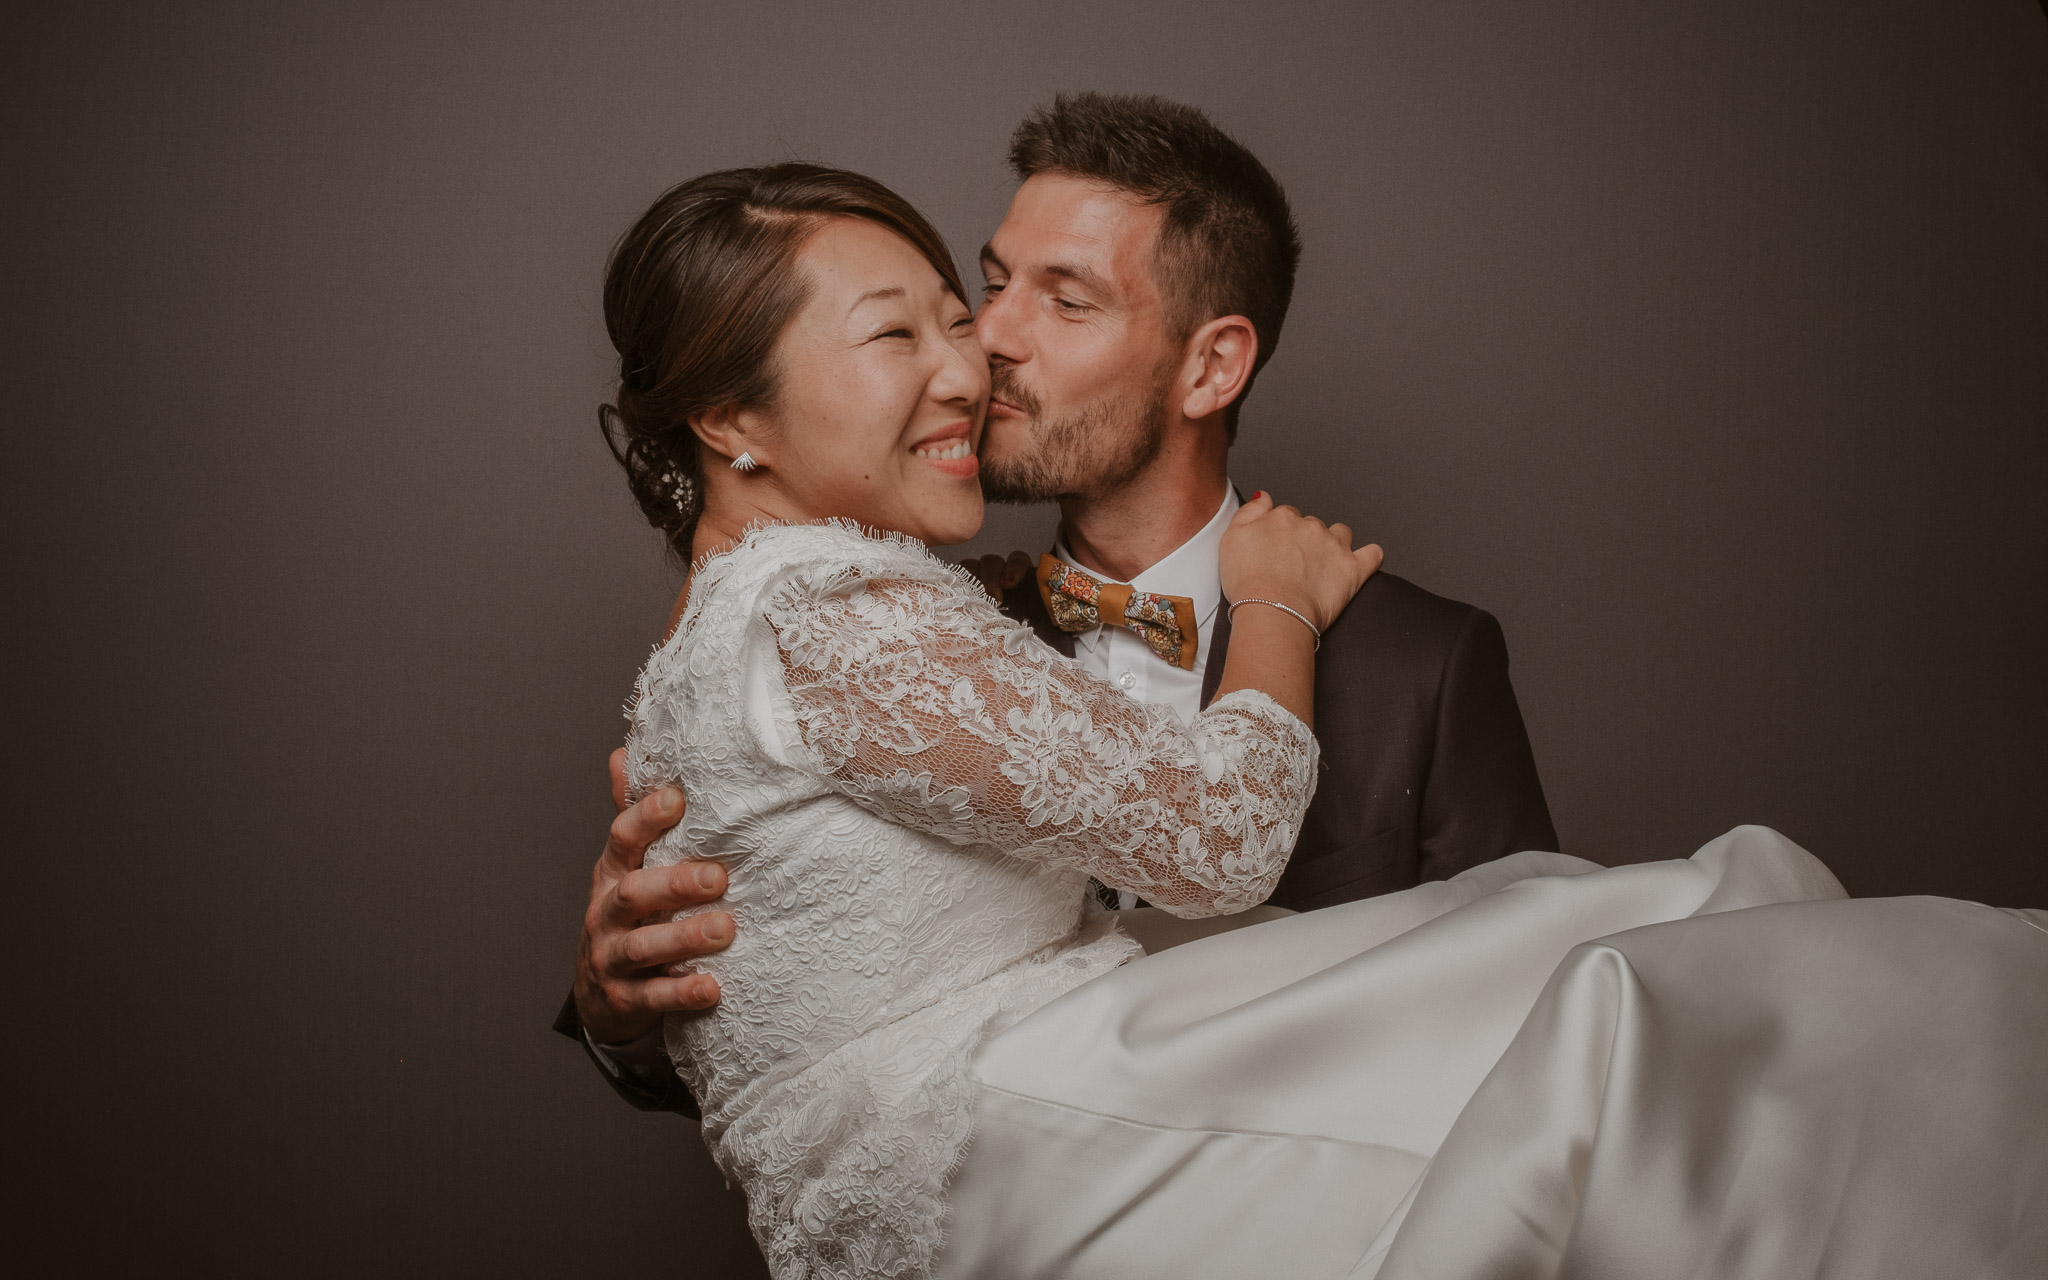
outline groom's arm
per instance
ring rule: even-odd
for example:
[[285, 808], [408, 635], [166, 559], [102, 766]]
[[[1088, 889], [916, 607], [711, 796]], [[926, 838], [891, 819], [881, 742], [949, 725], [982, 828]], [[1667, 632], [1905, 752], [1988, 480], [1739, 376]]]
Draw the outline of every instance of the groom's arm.
[[723, 950], [733, 940], [733, 920], [726, 912], [707, 912], [678, 921], [668, 919], [677, 910], [714, 901], [725, 892], [725, 868], [713, 862], [689, 862], [652, 870], [643, 866], [646, 848], [682, 818], [685, 800], [674, 788], [658, 789], [631, 806], [626, 804], [621, 752], [614, 752], [611, 763], [614, 804], [620, 809], [594, 871], [572, 993], [555, 1020], [555, 1030], [580, 1042], [616, 1092], [642, 1110], [671, 1110], [695, 1118], [697, 1106], [670, 1067], [659, 1038], [664, 1013], [709, 1008], [719, 997], [716, 981], [707, 975], [671, 976], [668, 966]]
[[1435, 737], [1419, 819], [1419, 879], [1425, 881], [1443, 879], [1481, 863], [1527, 849], [1557, 850], [1558, 843], [1509, 673], [1508, 653], [1500, 625], [1489, 613], [1473, 608], [1463, 621], [1446, 665], [1440, 689]]

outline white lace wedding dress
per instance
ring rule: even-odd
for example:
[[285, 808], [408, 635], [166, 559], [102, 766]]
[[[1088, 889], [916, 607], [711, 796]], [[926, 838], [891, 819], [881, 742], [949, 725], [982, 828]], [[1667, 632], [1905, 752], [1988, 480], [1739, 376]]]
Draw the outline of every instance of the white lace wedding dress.
[[628, 769], [635, 789], [678, 780], [691, 798], [684, 823], [649, 854], [655, 865], [694, 855], [727, 862], [736, 942], [699, 966], [722, 982], [718, 1010], [669, 1020], [668, 1050], [704, 1108], [703, 1138], [746, 1193], [755, 1235], [777, 1277], [1131, 1277], [2030, 1276], [2048, 1272], [2048, 915], [1932, 899], [1847, 901], [1825, 867], [1772, 831], [1740, 827], [1688, 859], [1607, 869], [1554, 853], [1522, 852], [1441, 883], [1159, 948], [1166, 931], [1144, 927], [1153, 955], [1083, 900], [1089, 873], [1187, 917], [1242, 911], [1271, 892], [1312, 791], [1317, 749], [1302, 724], [1257, 692], [1222, 697], [1192, 724], [1127, 700], [999, 615], [974, 583], [912, 543], [830, 524], [767, 528], [701, 566], [677, 632], [649, 659], [633, 706]]
[[967, 1058], [988, 1034], [1140, 953], [1104, 913], [1083, 913], [1089, 874], [1179, 914], [1223, 914], [1259, 904], [1278, 881], [1312, 791], [1317, 745], [1300, 721], [1254, 690], [1224, 696], [1187, 728], [1170, 711], [1130, 701], [1002, 616], [973, 580], [907, 539], [869, 537], [843, 523], [762, 528], [697, 569], [684, 617], [644, 668], [632, 709], [627, 772], [635, 789], [679, 780], [689, 798], [685, 820], [647, 856], [657, 866], [689, 854], [726, 863], [737, 932], [730, 950], [702, 964], [724, 993], [715, 1014], [669, 1021], [669, 1052], [703, 1108], [703, 1134], [722, 1170], [745, 1187], [753, 1230], [778, 1277], [925, 1275], [944, 1232], [944, 1185], [974, 1126]]

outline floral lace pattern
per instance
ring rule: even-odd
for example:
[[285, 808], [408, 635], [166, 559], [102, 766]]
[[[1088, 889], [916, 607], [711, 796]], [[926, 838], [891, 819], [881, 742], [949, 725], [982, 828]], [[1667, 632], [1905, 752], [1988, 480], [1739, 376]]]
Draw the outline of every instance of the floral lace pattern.
[[703, 1135], [720, 1167], [746, 1189], [752, 1229], [777, 1278], [927, 1276], [944, 1237], [945, 1183], [973, 1128], [967, 1061], [982, 1039], [1137, 953], [1136, 945], [1083, 903], [1089, 874], [1183, 916], [1236, 911], [1263, 901], [1279, 878], [1314, 786], [1316, 747], [1305, 726], [1261, 694], [1245, 690], [1222, 698], [1187, 727], [1168, 710], [1132, 702], [1000, 615], [975, 582], [910, 541], [833, 523], [762, 528], [699, 568], [682, 624], [644, 667], [629, 715], [628, 770], [635, 792], [675, 780], [690, 797], [684, 821], [649, 852], [649, 866], [700, 856], [726, 862], [737, 938], [726, 952], [687, 967], [717, 976], [724, 994], [717, 1010], [668, 1020], [669, 1053], [704, 1108]]

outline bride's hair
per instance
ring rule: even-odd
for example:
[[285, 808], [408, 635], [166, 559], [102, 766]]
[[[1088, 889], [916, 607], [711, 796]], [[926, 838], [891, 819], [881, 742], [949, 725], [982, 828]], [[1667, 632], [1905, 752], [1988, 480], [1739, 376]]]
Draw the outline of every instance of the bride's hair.
[[604, 290], [604, 320], [620, 361], [616, 404], [599, 407], [600, 425], [644, 515], [687, 563], [704, 493], [701, 448], [690, 418], [720, 407], [767, 408], [776, 397], [775, 343], [808, 296], [809, 284], [796, 261], [808, 237], [832, 217], [864, 218], [898, 233], [922, 254], [964, 303], [967, 297], [945, 242], [914, 206], [873, 178], [801, 162], [707, 173], [670, 189], [627, 231], [609, 255]]

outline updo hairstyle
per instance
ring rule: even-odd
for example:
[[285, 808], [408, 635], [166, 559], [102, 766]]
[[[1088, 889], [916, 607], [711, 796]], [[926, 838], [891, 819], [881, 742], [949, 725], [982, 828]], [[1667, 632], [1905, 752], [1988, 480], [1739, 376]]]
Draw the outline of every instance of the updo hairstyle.
[[599, 406], [600, 426], [642, 512], [687, 564], [704, 496], [703, 449], [689, 422], [692, 416], [725, 406], [757, 410], [772, 407], [778, 387], [773, 352], [781, 332], [806, 302], [810, 285], [796, 262], [807, 239], [831, 217], [863, 218], [894, 231], [919, 251], [964, 303], [967, 297], [946, 244], [927, 220], [907, 201], [875, 180], [852, 172], [797, 162], [708, 173], [670, 189], [627, 231], [608, 257], [604, 295], [605, 324], [620, 361], [616, 404]]

